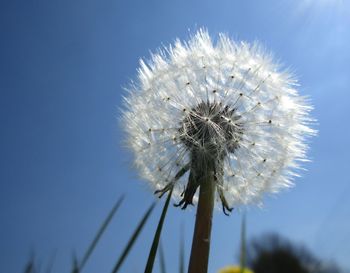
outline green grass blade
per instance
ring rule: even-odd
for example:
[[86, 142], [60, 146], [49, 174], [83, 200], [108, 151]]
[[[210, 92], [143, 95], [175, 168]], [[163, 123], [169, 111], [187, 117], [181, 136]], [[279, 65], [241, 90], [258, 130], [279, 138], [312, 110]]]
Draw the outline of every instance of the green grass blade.
[[151, 273], [153, 269], [154, 262], [156, 255], [159, 242], [161, 233], [165, 218], [167, 212], [171, 197], [173, 189], [173, 187], [172, 186], [169, 192], [165, 203], [162, 212], [161, 216], [159, 220], [158, 225], [156, 230], [151, 248], [149, 254], [144, 273]]
[[26, 273], [35, 273], [37, 270], [36, 271], [35, 255], [34, 251], [32, 251], [29, 259], [27, 263], [23, 272]]
[[181, 273], [185, 273], [185, 245], [184, 232], [184, 228], [182, 224], [180, 232], [180, 240], [179, 257], [179, 272]]
[[243, 273], [246, 266], [246, 218], [245, 214], [242, 215], [241, 230], [241, 240], [240, 257], [240, 273]]
[[103, 234], [116, 212], [119, 208], [123, 201], [125, 196], [123, 194], [117, 201], [110, 212], [107, 217], [102, 224], [96, 235], [94, 239], [87, 250], [79, 266], [79, 271], [83, 271], [82, 270], [89, 258], [96, 246], [99, 240]]
[[148, 219], [156, 204], [155, 202], [154, 202], [145, 213], [131, 237], [128, 242], [122, 253], [112, 271], [112, 273], [117, 273], [120, 268], [123, 262], [127, 256], [134, 243], [138, 237], [140, 233]]
[[73, 254], [72, 265], [72, 269], [71, 273], [79, 273], [79, 267], [77, 258], [75, 254]]
[[160, 265], [160, 273], [166, 273], [166, 269], [165, 258], [163, 246], [161, 240], [160, 242], [159, 249]]
[[24, 270], [24, 273], [35, 273], [35, 265], [34, 260], [30, 259], [26, 266]]

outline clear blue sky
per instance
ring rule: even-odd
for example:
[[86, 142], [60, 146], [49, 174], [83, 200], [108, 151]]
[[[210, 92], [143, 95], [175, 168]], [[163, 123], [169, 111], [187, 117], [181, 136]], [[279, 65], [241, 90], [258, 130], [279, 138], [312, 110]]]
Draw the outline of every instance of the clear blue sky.
[[[143, 1], [99, 0], [22, 1], [16, 0], [1, 0], [0, 5], [0, 259], [0, 271], [5, 273], [20, 272], [33, 251], [43, 270], [52, 255], [56, 253], [54, 272], [68, 272], [73, 251], [81, 257], [102, 221], [116, 200], [122, 193], [126, 193], [126, 200], [86, 267], [86, 273], [110, 272], [128, 237], [146, 208], [155, 198], [130, 166], [131, 156], [122, 146], [122, 133], [117, 120], [124, 86], [135, 76], [139, 58], [149, 56], [149, 52], [163, 44], [167, 45], [177, 37], [185, 39], [199, 27], [205, 26], [213, 36], [223, 31], [238, 40], [259, 41], [274, 53], [275, 57], [292, 70], [300, 80], [300, 92], [311, 96], [314, 107], [313, 115], [318, 121], [319, 136], [312, 139], [310, 155], [312, 162], [306, 165], [307, 171], [296, 182], [296, 187], [273, 197], [268, 197], [263, 208], [250, 208], [248, 212], [248, 237], [272, 231], [304, 244], [324, 259], [334, 259], [350, 269], [350, 177], [349, 173], [350, 137], [350, 2], [345, 0], [222, 0], [218, 1], [178, 0], [174, 1], [154, 0]], [[237, 211], [227, 218], [218, 210], [214, 219], [210, 265], [210, 272], [215, 272], [219, 267], [235, 262], [237, 257], [241, 214]], [[195, 210], [191, 209], [184, 211], [171, 207], [165, 224], [163, 236], [168, 268], [177, 271], [180, 231], [183, 225], [188, 255], [191, 240]], [[143, 272], [145, 259], [161, 208], [160, 203], [121, 272]]]

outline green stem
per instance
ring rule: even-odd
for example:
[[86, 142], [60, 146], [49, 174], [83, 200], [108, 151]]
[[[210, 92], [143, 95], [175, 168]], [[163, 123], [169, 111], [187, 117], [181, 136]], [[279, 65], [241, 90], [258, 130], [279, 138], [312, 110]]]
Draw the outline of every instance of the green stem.
[[208, 171], [206, 177], [201, 181], [200, 186], [199, 198], [195, 225], [190, 259], [189, 264], [188, 273], [207, 273], [208, 269], [209, 252], [210, 248], [210, 242], [212, 222], [213, 210], [214, 207], [215, 189], [214, 175]]

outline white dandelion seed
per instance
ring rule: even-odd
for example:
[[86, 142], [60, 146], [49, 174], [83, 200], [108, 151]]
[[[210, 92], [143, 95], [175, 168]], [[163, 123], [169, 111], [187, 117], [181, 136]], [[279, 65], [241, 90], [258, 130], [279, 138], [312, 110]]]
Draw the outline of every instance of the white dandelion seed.
[[275, 193], [281, 189], [292, 185], [292, 180], [300, 167], [298, 162], [306, 160], [306, 137], [315, 133], [309, 126], [311, 120], [308, 112], [312, 109], [304, 97], [298, 95], [295, 80], [285, 71], [281, 71], [271, 58], [257, 44], [235, 43], [222, 33], [214, 44], [205, 30], [199, 30], [187, 43], [176, 41], [174, 45], [153, 55], [148, 64], [141, 60], [137, 81], [128, 89], [123, 116], [123, 124], [128, 136], [128, 144], [134, 153], [136, 166], [143, 178], [149, 181], [159, 194], [163, 194], [174, 185], [174, 194], [183, 208], [192, 203], [204, 172], [214, 175], [217, 199], [221, 201], [225, 213], [234, 206], [261, 201], [262, 194], [266, 192]]

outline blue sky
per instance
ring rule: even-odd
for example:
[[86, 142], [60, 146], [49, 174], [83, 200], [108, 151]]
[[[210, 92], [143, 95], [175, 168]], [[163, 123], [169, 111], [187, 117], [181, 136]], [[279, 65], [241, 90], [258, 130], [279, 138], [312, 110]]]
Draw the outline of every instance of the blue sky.
[[[293, 71], [300, 81], [300, 93], [310, 96], [315, 109], [312, 114], [318, 121], [319, 136], [312, 139], [309, 155], [312, 161], [305, 166], [309, 170], [296, 180], [296, 187], [273, 197], [267, 197], [263, 208], [248, 208], [248, 238], [268, 232], [277, 232], [296, 242], [304, 244], [322, 258], [335, 260], [345, 267], [350, 268], [350, 210], [349, 145], [350, 89], [350, 2], [343, 0], [230, 0], [210, 1], [114, 0], [38, 1], [1, 0], [0, 5], [0, 219], [0, 272], [21, 272], [32, 252], [44, 270], [51, 257], [55, 255], [54, 272], [68, 272], [73, 252], [81, 257], [105, 216], [121, 194], [126, 193], [126, 199], [86, 267], [86, 272], [110, 272], [135, 224], [155, 197], [131, 167], [131, 154], [122, 145], [123, 137], [118, 119], [124, 87], [135, 77], [139, 58], [148, 58], [150, 51], [173, 42], [176, 37], [186, 39], [200, 27], [206, 27], [214, 38], [220, 32], [225, 32], [236, 40], [259, 41], [286, 67]], [[228, 218], [217, 210], [214, 219], [210, 265], [210, 272], [215, 272], [220, 267], [237, 261], [241, 213], [235, 212]], [[184, 211], [171, 207], [164, 227], [163, 240], [168, 268], [177, 272], [180, 232], [183, 226], [186, 241], [186, 253], [189, 253], [195, 213], [194, 208]], [[161, 207], [160, 203], [123, 267], [122, 272], [143, 272], [146, 257]]]

